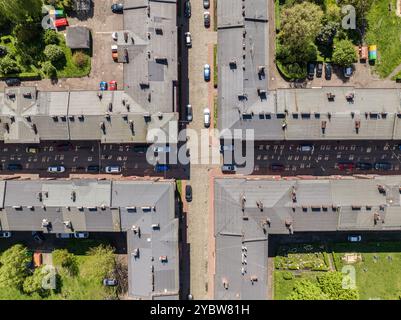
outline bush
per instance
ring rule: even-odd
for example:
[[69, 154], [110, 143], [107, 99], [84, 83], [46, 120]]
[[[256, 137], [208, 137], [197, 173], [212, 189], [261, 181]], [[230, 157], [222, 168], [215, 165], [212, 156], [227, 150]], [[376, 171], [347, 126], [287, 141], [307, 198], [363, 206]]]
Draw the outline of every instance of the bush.
[[65, 55], [63, 51], [59, 46], [52, 44], [48, 45], [47, 45], [44, 51], [45, 56], [46, 56], [52, 64], [56, 63], [62, 59], [65, 58]]
[[69, 11], [73, 10], [74, 6], [74, 0], [46, 0], [46, 3], [52, 5], [57, 8], [63, 9], [67, 11]]
[[51, 29], [47, 29], [45, 32], [44, 37], [44, 42], [46, 45], [53, 44], [59, 44], [59, 38], [56, 31]]
[[64, 269], [71, 275], [77, 275], [78, 273], [78, 267], [77, 262], [75, 256], [71, 253], [67, 252], [69, 251], [65, 249], [56, 249], [58, 250], [54, 250], [52, 256], [54, 265], [55, 265]]
[[73, 55], [72, 59], [74, 63], [77, 67], [82, 68], [86, 66], [88, 59], [88, 57], [81, 51], [76, 51]]
[[293, 273], [288, 271], [284, 272], [282, 274], [283, 279], [286, 280], [292, 280], [294, 277]]
[[42, 66], [42, 70], [47, 76], [51, 78], [55, 78], [57, 76], [57, 72], [56, 68], [52, 65], [50, 61], [45, 61]]
[[8, 55], [3, 58], [0, 59], [0, 73], [4, 74], [19, 73], [21, 70], [20, 66], [18, 64], [15, 60], [12, 59], [10, 55]]

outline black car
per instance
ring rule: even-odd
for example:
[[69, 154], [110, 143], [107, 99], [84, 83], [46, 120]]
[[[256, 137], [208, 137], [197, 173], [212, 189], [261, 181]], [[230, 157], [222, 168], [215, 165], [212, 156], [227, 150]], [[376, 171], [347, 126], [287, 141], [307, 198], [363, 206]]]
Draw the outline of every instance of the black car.
[[375, 170], [384, 171], [390, 170], [392, 169], [392, 165], [390, 163], [386, 162], [377, 162], [374, 164], [374, 168]]
[[112, 12], [115, 13], [119, 13], [117, 14], [123, 13], [124, 5], [121, 3], [115, 3], [117, 4], [113, 4], [111, 7]]
[[16, 78], [9, 78], [5, 80], [5, 83], [9, 86], [19, 86], [21, 83], [20, 79]]
[[316, 77], [318, 78], [322, 77], [323, 69], [323, 64], [322, 62], [318, 62], [317, 64], [316, 71]]
[[310, 61], [307, 65], [307, 69], [308, 77], [309, 80], [313, 80], [315, 72], [315, 63], [311, 62]]
[[87, 172], [91, 172], [98, 173], [100, 171], [100, 167], [97, 165], [89, 165], [87, 168]]
[[373, 166], [372, 165], [371, 163], [358, 162], [356, 165], [356, 168], [359, 170], [367, 171], [371, 170]]
[[332, 74], [332, 69], [331, 64], [327, 63], [326, 65], [325, 63], [325, 79], [327, 80], [331, 80]]
[[146, 153], [148, 148], [147, 146], [133, 146], [133, 149], [131, 149], [135, 152], [140, 153]]
[[191, 16], [191, 4], [189, 0], [187, 0], [184, 5], [184, 14], [186, 18], [190, 18]]
[[205, 28], [209, 28], [210, 26], [210, 14], [207, 10], [205, 13], [204, 11], [204, 24]]
[[187, 202], [191, 202], [192, 200], [192, 187], [190, 185], [186, 185], [185, 192], [185, 197]]
[[24, 167], [20, 164], [14, 164], [12, 163], [7, 165], [7, 170], [12, 171], [22, 170], [23, 168]]
[[209, 9], [210, 5], [210, 0], [203, 0], [203, 5], [204, 9]]

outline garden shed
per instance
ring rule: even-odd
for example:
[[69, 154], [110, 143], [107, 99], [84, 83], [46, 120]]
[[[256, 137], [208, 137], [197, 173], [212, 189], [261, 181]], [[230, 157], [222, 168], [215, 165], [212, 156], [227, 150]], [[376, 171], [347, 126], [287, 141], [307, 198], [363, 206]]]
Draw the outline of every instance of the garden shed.
[[91, 44], [90, 37], [90, 31], [88, 28], [79, 26], [74, 26], [76, 27], [67, 27], [66, 43], [69, 48], [74, 49], [90, 49]]

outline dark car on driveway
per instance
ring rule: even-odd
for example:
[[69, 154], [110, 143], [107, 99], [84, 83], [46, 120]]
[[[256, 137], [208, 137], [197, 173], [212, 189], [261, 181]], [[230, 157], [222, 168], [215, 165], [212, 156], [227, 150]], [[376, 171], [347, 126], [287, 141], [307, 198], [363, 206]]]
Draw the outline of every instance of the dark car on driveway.
[[376, 162], [374, 165], [374, 169], [380, 171], [385, 171], [390, 170], [392, 169], [392, 165], [390, 163], [386, 162]]
[[12, 171], [16, 171], [24, 169], [22, 168], [24, 167], [20, 164], [14, 163], [9, 164], [7, 166], [7, 170]]
[[184, 14], [186, 18], [190, 18], [191, 16], [191, 4], [189, 0], [187, 0], [186, 2], [185, 0], [184, 9]]
[[358, 162], [356, 165], [356, 167], [358, 170], [367, 171], [371, 170], [373, 167], [371, 163]]
[[121, 3], [116, 3], [111, 6], [111, 9], [113, 13], [117, 13], [119, 14], [123, 13], [124, 5]]
[[21, 83], [20, 79], [16, 78], [9, 78], [5, 80], [6, 85], [9, 86], [19, 86]]
[[321, 76], [322, 78], [323, 68], [323, 64], [322, 62], [318, 62], [317, 64], [316, 71], [316, 77], [320, 78]]
[[89, 165], [87, 168], [87, 172], [99, 173], [100, 171], [100, 167], [97, 165]]
[[187, 202], [191, 202], [192, 200], [192, 189], [191, 185], [186, 185], [185, 192], [185, 197]]
[[308, 62], [307, 67], [308, 78], [309, 80], [313, 80], [315, 72], [315, 63], [311, 62]]
[[332, 68], [331, 64], [327, 63], [326, 65], [325, 63], [325, 79], [327, 80], [331, 80], [332, 74]]
[[270, 167], [271, 171], [284, 171], [285, 167], [283, 164], [272, 164]]

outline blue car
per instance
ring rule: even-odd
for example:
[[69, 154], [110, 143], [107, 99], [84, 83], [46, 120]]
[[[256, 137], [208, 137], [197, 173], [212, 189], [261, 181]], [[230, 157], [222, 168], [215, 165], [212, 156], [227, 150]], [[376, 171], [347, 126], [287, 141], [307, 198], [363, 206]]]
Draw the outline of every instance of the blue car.
[[206, 81], [210, 81], [210, 66], [207, 64], [205, 64], [204, 67], [204, 80]]
[[99, 86], [101, 91], [103, 91], [107, 90], [108, 85], [107, 82], [103, 81], [101, 83], [100, 81], [100, 86]]
[[165, 172], [169, 170], [169, 166], [165, 164], [157, 164], [155, 167], [155, 172]]

